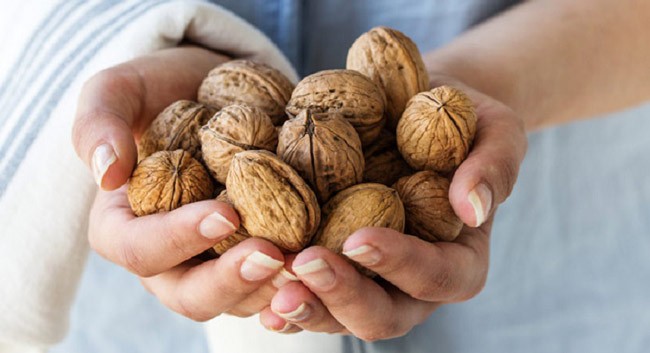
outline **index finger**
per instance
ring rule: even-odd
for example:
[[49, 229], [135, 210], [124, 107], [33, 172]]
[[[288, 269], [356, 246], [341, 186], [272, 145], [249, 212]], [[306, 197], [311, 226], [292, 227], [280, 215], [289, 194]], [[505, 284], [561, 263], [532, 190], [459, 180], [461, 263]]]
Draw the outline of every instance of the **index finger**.
[[91, 245], [100, 255], [140, 276], [147, 277], [163, 272], [204, 251], [231, 234], [239, 227], [239, 221], [236, 212], [227, 204], [213, 200], [190, 203], [172, 211], [139, 217], [135, 217], [129, 205], [126, 195], [126, 186], [114, 191], [99, 191], [90, 215], [89, 240]]

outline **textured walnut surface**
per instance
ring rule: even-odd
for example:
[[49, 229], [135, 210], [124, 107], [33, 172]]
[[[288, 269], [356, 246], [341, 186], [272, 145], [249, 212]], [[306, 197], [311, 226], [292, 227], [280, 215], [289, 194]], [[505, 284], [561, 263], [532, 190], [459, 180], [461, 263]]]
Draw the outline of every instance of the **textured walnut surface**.
[[235, 60], [223, 64], [210, 71], [198, 90], [198, 98], [199, 102], [221, 108], [234, 104], [245, 104], [259, 108], [267, 114], [276, 125], [280, 124], [286, 119], [285, 107], [291, 96], [294, 86], [280, 71], [266, 65], [246, 60]]
[[384, 123], [385, 96], [383, 92], [372, 80], [360, 73], [352, 70], [327, 70], [305, 77], [296, 87], [287, 106], [287, 112], [295, 116], [305, 109], [323, 112], [339, 112], [350, 122], [357, 132], [364, 146], [370, 144], [379, 134]]
[[454, 170], [467, 156], [471, 147], [476, 131], [476, 117], [473, 104], [469, 98], [464, 92], [449, 86], [441, 86], [430, 91], [419, 93], [410, 100], [397, 128], [397, 141], [398, 147], [405, 160], [416, 170], [431, 170], [444, 173]]
[[415, 43], [400, 31], [384, 27], [376, 27], [362, 35], [354, 42], [348, 52], [346, 68], [361, 72], [368, 76], [383, 89], [386, 95], [387, 104], [386, 108], [388, 117], [387, 126], [394, 131], [409, 99], [416, 94], [429, 89], [429, 79], [420, 53]]
[[203, 159], [214, 177], [221, 183], [225, 184], [232, 158], [236, 153], [248, 150], [264, 150], [275, 151], [278, 139], [276, 130], [270, 118], [260, 109], [244, 105], [231, 105], [218, 112], [199, 132], [203, 154]]
[[158, 115], [141, 137], [138, 146], [138, 161], [142, 160], [155, 152], [164, 150], [171, 151], [182, 149], [191, 153], [194, 158], [201, 160], [201, 148], [198, 134], [198, 130], [215, 114], [216, 110], [212, 107], [186, 100], [179, 100], [170, 105]]
[[[235, 246], [241, 242], [249, 238], [250, 236], [244, 227], [240, 225], [239, 229], [229, 236], [223, 240], [213, 246], [213, 250], [219, 255], [221, 255], [231, 248]], [[233, 203], [229, 199], [227, 194], [227, 190], [223, 190], [217, 197], [216, 200], [222, 202], [226, 203], [233, 207], [234, 207]]]
[[308, 244], [316, 230], [320, 221], [320, 209], [315, 195], [298, 173], [283, 161], [273, 154], [267, 151], [247, 151], [238, 153], [234, 156], [226, 183], [229, 197], [241, 217], [241, 223], [251, 236], [266, 238], [285, 251], [294, 252], [301, 250]]
[[183, 205], [212, 197], [213, 185], [207, 170], [187, 152], [182, 150], [174, 151], [159, 151], [142, 160], [135, 169], [130, 179], [127, 193], [132, 209], [137, 216], [141, 216], [164, 211], [170, 211]]
[[383, 129], [379, 136], [373, 144], [364, 149], [365, 167], [363, 180], [366, 182], [378, 183], [390, 186], [394, 184], [398, 179], [404, 176], [410, 175], [414, 172], [409, 165], [405, 162], [397, 148], [395, 135], [384, 129]]
[[[404, 208], [395, 190], [382, 184], [370, 183], [365, 183], [353, 186], [340, 192], [330, 199], [322, 208], [322, 221], [313, 244], [323, 246], [337, 253], [341, 253], [345, 240], [356, 231], [364, 227], [385, 227], [394, 229], [400, 232], [404, 232], [405, 219]], [[368, 275], [372, 272], [362, 271]]]
[[462, 222], [455, 213], [449, 201], [449, 190], [450, 184], [449, 180], [431, 171], [422, 171], [410, 176], [401, 178], [394, 186], [403, 202], [406, 214], [406, 231], [428, 241], [452, 241], [458, 236], [463, 226]]
[[296, 117], [284, 123], [279, 137], [278, 156], [294, 168], [309, 183], [321, 203], [327, 201], [331, 195], [350, 186], [361, 182], [363, 177], [364, 162], [360, 139], [351, 124], [340, 113], [312, 113], [305, 109]]

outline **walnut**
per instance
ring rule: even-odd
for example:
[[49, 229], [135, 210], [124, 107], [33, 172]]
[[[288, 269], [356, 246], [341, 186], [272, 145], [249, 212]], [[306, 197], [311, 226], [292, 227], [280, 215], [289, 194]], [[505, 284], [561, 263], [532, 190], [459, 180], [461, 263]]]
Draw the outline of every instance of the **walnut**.
[[395, 135], [384, 129], [375, 142], [364, 150], [365, 165], [363, 181], [383, 184], [389, 186], [393, 185], [398, 179], [404, 176], [410, 175], [414, 172], [409, 165], [405, 162], [397, 148]]
[[198, 131], [217, 111], [212, 107], [186, 100], [180, 100], [173, 103], [160, 113], [143, 134], [140, 139], [138, 147], [138, 161], [142, 160], [155, 152], [164, 150], [169, 151], [173, 151], [177, 149], [182, 149], [188, 151], [195, 158], [201, 160], [201, 151]]
[[303, 110], [297, 117], [285, 122], [279, 136], [278, 151], [278, 156], [294, 168], [310, 185], [321, 203], [326, 202], [332, 194], [362, 181], [364, 165], [363, 153], [358, 135], [350, 123], [340, 113], [313, 113], [308, 110]]
[[[335, 252], [340, 254], [345, 240], [356, 231], [364, 227], [384, 227], [391, 228], [400, 232], [404, 232], [405, 220], [404, 208], [395, 190], [382, 184], [370, 183], [366, 183], [353, 186], [340, 192], [330, 199], [322, 208], [322, 221], [313, 243], [315, 245], [323, 246]], [[356, 267], [366, 274], [371, 275], [373, 274], [359, 266]]]
[[[250, 236], [244, 227], [240, 225], [239, 229], [234, 233], [213, 246], [213, 250], [219, 255], [221, 255], [231, 248], [237, 245], [241, 242], [249, 238]], [[233, 207], [234, 207], [233, 203], [229, 199], [227, 194], [227, 190], [223, 190], [217, 197], [216, 200], [222, 202], [226, 203]]]
[[386, 109], [388, 118], [387, 126], [394, 131], [409, 99], [416, 94], [429, 89], [429, 79], [420, 53], [415, 43], [400, 31], [384, 27], [376, 27], [362, 35], [354, 42], [348, 52], [346, 68], [358, 71], [368, 76], [385, 91], [387, 103]]
[[288, 113], [295, 116], [305, 109], [323, 112], [338, 112], [345, 116], [357, 132], [363, 145], [367, 146], [378, 136], [384, 123], [385, 96], [382, 90], [367, 77], [355, 71], [349, 70], [325, 70], [306, 77], [297, 85], [286, 108]]
[[462, 222], [455, 213], [449, 201], [449, 190], [450, 184], [449, 180], [431, 171], [422, 171], [409, 176], [401, 178], [394, 186], [403, 202], [406, 214], [406, 228], [408, 233], [429, 241], [453, 241], [459, 234], [463, 226]]
[[317, 228], [320, 221], [320, 209], [315, 195], [302, 178], [288, 165], [275, 155], [267, 151], [246, 151], [235, 154], [233, 159], [226, 183], [229, 197], [240, 216], [241, 223], [251, 236], [262, 237], [272, 242], [280, 248], [288, 252], [296, 252], [304, 248], [310, 241]]
[[213, 189], [212, 181], [207, 171], [202, 164], [192, 157], [189, 152], [180, 149], [175, 151], [159, 151], [142, 160], [135, 169], [130, 179], [127, 194], [133, 212], [138, 216], [146, 215], [164, 211], [170, 211], [186, 204], [207, 199], [212, 197]]
[[199, 102], [221, 108], [234, 104], [246, 104], [259, 108], [269, 116], [276, 126], [286, 120], [285, 107], [295, 86], [279, 71], [266, 65], [246, 60], [235, 60], [223, 64], [210, 71], [198, 90], [198, 98]]
[[222, 109], [204, 126], [199, 130], [204, 160], [215, 179], [225, 185], [232, 158], [236, 153], [247, 150], [263, 150], [275, 151], [278, 139], [276, 130], [270, 118], [260, 109], [244, 105], [232, 105]]
[[419, 93], [410, 100], [397, 126], [397, 141], [398, 147], [404, 158], [416, 170], [431, 170], [443, 173], [452, 171], [466, 158], [472, 145], [476, 129], [477, 118], [471, 101], [465, 93], [455, 88], [447, 86], [442, 86], [426, 92]]

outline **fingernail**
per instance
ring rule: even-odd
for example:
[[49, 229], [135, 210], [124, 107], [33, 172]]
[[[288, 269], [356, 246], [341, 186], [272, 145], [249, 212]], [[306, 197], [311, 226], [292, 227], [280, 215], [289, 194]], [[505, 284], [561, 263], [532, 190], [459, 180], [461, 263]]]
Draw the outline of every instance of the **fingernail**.
[[199, 226], [199, 231], [202, 236], [209, 239], [213, 239], [224, 238], [232, 233], [237, 230], [233, 223], [226, 218], [218, 212], [215, 212], [205, 217], [200, 223]]
[[273, 278], [272, 283], [276, 288], [279, 288], [291, 282], [298, 281], [299, 279], [294, 275], [288, 271], [284, 268], [282, 268], [278, 274]]
[[468, 194], [468, 199], [471, 204], [473, 208], [475, 213], [476, 223], [475, 227], [479, 226], [485, 222], [489, 214], [492, 202], [492, 194], [489, 188], [484, 184], [479, 184]]
[[285, 264], [281, 261], [277, 260], [259, 251], [255, 251], [246, 257], [240, 269], [240, 273], [243, 278], [249, 281], [257, 281], [266, 278], [275, 273]]
[[94, 152], [92, 158], [92, 169], [95, 180], [98, 186], [101, 188], [104, 175], [108, 169], [117, 159], [117, 157], [112, 147], [108, 144], [102, 144], [97, 147]]
[[285, 322], [285, 325], [282, 327], [278, 329], [268, 326], [266, 328], [271, 331], [275, 332], [282, 333], [289, 331], [290, 329], [294, 327], [294, 325], [288, 322]]
[[342, 253], [349, 258], [363, 265], [369, 266], [377, 264], [381, 259], [381, 254], [375, 247], [368, 245], [362, 245], [358, 247], [347, 251], [343, 251]]
[[335, 281], [335, 275], [330, 266], [322, 259], [316, 259], [301, 265], [293, 267], [293, 271], [304, 281], [308, 284], [315, 287], [323, 289], [329, 287]]
[[311, 313], [311, 309], [306, 303], [302, 303], [298, 308], [291, 312], [286, 313], [274, 312], [279, 316], [286, 320], [294, 322], [299, 322], [304, 320], [308, 318]]

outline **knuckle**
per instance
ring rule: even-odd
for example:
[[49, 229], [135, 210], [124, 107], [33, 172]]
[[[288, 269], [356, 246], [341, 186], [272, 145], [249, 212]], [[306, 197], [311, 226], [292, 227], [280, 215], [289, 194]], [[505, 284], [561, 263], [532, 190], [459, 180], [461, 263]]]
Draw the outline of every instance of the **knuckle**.
[[393, 256], [387, 261], [379, 263], [373, 268], [382, 275], [386, 275], [403, 272], [407, 270], [412, 264], [412, 257], [404, 255], [398, 256]]
[[257, 313], [255, 312], [239, 308], [234, 308], [226, 312], [226, 314], [241, 318], [247, 318], [252, 316]]
[[211, 319], [216, 316], [211, 313], [207, 312], [203, 306], [198, 304], [197, 298], [186, 296], [180, 296], [177, 302], [177, 305], [173, 308], [177, 313], [190, 319], [197, 322], [204, 322]]
[[493, 185], [497, 186], [499, 190], [497, 190], [497, 202], [500, 203], [504, 201], [511, 193], [514, 187], [518, 173], [518, 162], [510, 157], [502, 156], [495, 160], [493, 164]]
[[416, 299], [426, 301], [435, 301], [447, 298], [455, 292], [456, 286], [456, 281], [450, 271], [443, 269], [432, 274], [429, 281], [424, 282], [421, 286], [416, 287], [410, 295]]
[[121, 246], [120, 257], [120, 263], [129, 271], [141, 277], [152, 277], [155, 273], [150, 270], [147, 266], [145, 261], [140, 251], [135, 248], [131, 243], [126, 242]]
[[354, 333], [356, 337], [366, 342], [374, 342], [380, 340], [391, 338], [401, 335], [400, 334], [399, 326], [396, 321], [392, 320], [387, 320], [370, 326], [362, 330], [358, 333]]

